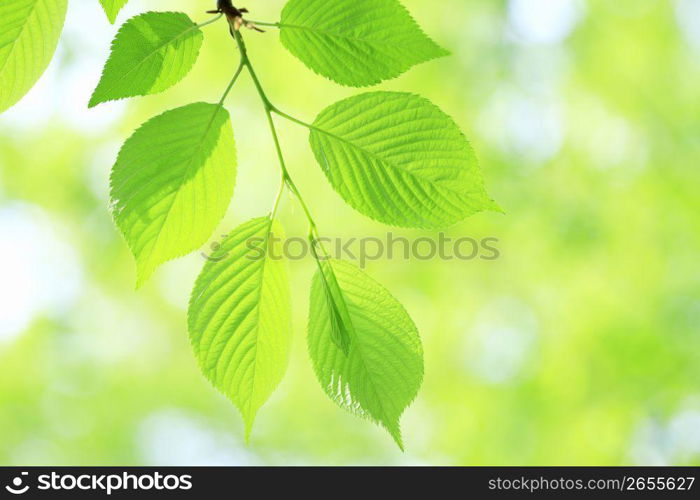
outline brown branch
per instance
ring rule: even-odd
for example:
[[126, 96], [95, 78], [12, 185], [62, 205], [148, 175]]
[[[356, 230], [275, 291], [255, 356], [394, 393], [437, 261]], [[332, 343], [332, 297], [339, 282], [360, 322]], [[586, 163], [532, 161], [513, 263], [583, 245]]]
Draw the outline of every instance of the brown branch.
[[226, 16], [232, 31], [238, 31], [242, 25], [259, 32], [265, 32], [252, 23], [248, 22], [243, 19], [243, 14], [250, 12], [245, 8], [237, 8], [232, 4], [232, 0], [217, 0], [217, 10], [206, 11], [209, 13], [221, 13]]

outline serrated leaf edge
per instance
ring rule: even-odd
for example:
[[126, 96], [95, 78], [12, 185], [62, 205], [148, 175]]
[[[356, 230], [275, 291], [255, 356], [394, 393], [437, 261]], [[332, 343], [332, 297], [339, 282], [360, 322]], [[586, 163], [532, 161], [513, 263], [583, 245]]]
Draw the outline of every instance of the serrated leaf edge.
[[[148, 11], [127, 19], [122, 25], [113, 39], [110, 48], [110, 57], [116, 46], [117, 39], [127, 24], [132, 20], [152, 14], [176, 14], [185, 15], [193, 25], [174, 38], [158, 46], [147, 56], [138, 63], [135, 67], [123, 74], [119, 81], [122, 81], [138, 67], [146, 61], [155, 55], [163, 48], [173, 43], [192, 31], [196, 30], [204, 36], [198, 25], [185, 13], [176, 11], [167, 11], [163, 12], [155, 11]], [[130, 96], [115, 98], [111, 98], [104, 100], [95, 100], [95, 95], [104, 76], [109, 58], [103, 67], [100, 78], [88, 104], [89, 109], [93, 108], [100, 104], [137, 97], [143, 97], [150, 94], [142, 94], [138, 93]], [[195, 60], [197, 60], [201, 49], [201, 43], [197, 50]]]

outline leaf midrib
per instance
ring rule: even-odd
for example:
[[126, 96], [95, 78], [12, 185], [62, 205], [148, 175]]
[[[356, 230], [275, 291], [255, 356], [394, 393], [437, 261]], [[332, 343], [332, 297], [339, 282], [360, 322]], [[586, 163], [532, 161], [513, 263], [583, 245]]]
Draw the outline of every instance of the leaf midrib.
[[[258, 292], [258, 297], [256, 309], [255, 334], [255, 360], [253, 368], [252, 383], [252, 390], [247, 402], [247, 414], [249, 418], [252, 405], [253, 397], [256, 387], [256, 380], [258, 364], [258, 344], [260, 329], [260, 304], [262, 296], [262, 292], [265, 281], [265, 273], [268, 260], [267, 255], [269, 247], [270, 235], [272, 228], [272, 220], [266, 222], [267, 228], [266, 234], [265, 253], [266, 256], [263, 260], [260, 279], [260, 286]], [[248, 422], [246, 422], [246, 426], [249, 426]]]
[[[172, 200], [168, 207], [162, 224], [161, 224], [156, 237], [148, 253], [148, 260], [150, 263], [154, 251], [157, 246], [163, 231], [163, 229], [167, 223], [172, 211], [173, 206], [180, 195], [184, 184], [184, 179], [187, 179], [189, 175], [195, 160], [198, 157], [204, 143], [214, 123], [216, 116], [221, 108], [222, 110], [224, 105], [217, 105], [208, 124], [204, 132], [191, 157], [188, 161], [187, 166], [181, 178], [177, 191], [172, 198]], [[214, 147], [215, 150], [218, 144], [218, 140]]]
[[[369, 375], [370, 385], [374, 393], [379, 406], [380, 412], [388, 419], [392, 418], [386, 411], [382, 402], [382, 397], [381, 397], [374, 379], [375, 373], [368, 368], [363, 351], [362, 342], [357, 340], [357, 334], [355, 331], [355, 340], [354, 344], [359, 356], [360, 362], [365, 371]], [[345, 295], [339, 283], [340, 292], [343, 296], [343, 300], [347, 301], [344, 296]], [[348, 306], [348, 315], [350, 315], [349, 308]], [[400, 439], [397, 439], [397, 444], [399, 443]], [[387, 423], [381, 422], [386, 426]], [[332, 270], [332, 263], [330, 263], [331, 268]], [[402, 449], [403, 445], [399, 445]], [[399, 430], [399, 436], [400, 434], [400, 428]]]
[[21, 29], [14, 41], [10, 42], [11, 48], [5, 60], [0, 68], [0, 73], [4, 70], [11, 56], [17, 45], [17, 41], [22, 37], [26, 28], [30, 21], [30, 19], [35, 13], [40, 0], [35, 0], [33, 5], [26, 19], [28, 20], [23, 24]]
[[[393, 163], [364, 148], [349, 140], [335, 134], [327, 131], [313, 124], [308, 124], [310, 129], [319, 133], [324, 134], [347, 145], [356, 149], [379, 162], [406, 174], [423, 183], [426, 183], [434, 187], [436, 182], [420, 175], [410, 170], [405, 168], [398, 164]], [[464, 193], [458, 191], [447, 186], [440, 185], [440, 189], [444, 189], [463, 198]]]

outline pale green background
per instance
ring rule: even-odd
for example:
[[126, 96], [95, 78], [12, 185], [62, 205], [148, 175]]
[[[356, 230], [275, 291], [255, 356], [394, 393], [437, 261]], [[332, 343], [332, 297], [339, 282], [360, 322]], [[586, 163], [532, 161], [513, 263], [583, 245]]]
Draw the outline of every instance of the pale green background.
[[[237, 54], [222, 22], [208, 27], [201, 57], [188, 80], [162, 95], [85, 109], [117, 27], [109, 25], [96, 0], [72, 0], [58, 54], [44, 78], [23, 102], [0, 118], [0, 464], [700, 464], [700, 0], [405, 0], [424, 28], [454, 55], [418, 67], [379, 88], [419, 92], [454, 116], [478, 152], [490, 190], [508, 214], [480, 214], [449, 230], [450, 236], [499, 237], [502, 256], [497, 262], [372, 262], [367, 270], [404, 303], [419, 327], [425, 346], [426, 376], [421, 392], [402, 420], [407, 450], [403, 455], [383, 430], [344, 413], [327, 400], [311, 372], [304, 339], [312, 262], [293, 263], [294, 345], [289, 374], [260, 415], [249, 447], [242, 442], [242, 422], [234, 408], [201, 377], [191, 353], [184, 324], [188, 292], [204, 259], [196, 254], [164, 266], [141, 291], [134, 291], [135, 266], [108, 213], [108, 173], [121, 142], [144, 120], [169, 108], [200, 100], [216, 102], [236, 65]], [[243, 78], [228, 100], [239, 148], [239, 178], [231, 210], [217, 235], [269, 210], [278, 181], [276, 162], [259, 101], [248, 78]], [[265, 34], [245, 33], [251, 55], [270, 96], [279, 107], [308, 121], [325, 106], [358, 92], [316, 77], [283, 49], [274, 30]], [[282, 121], [279, 127], [292, 172], [327, 236], [382, 236], [389, 229], [350, 210], [328, 185], [308, 149], [306, 131]], [[118, 21], [143, 10], [182, 9], [200, 22], [214, 1], [132, 1]], [[247, 0], [253, 18], [276, 22], [283, 0]], [[285, 199], [281, 216], [291, 234], [303, 234], [302, 215], [293, 200]], [[396, 234], [414, 238], [429, 233], [395, 230]]]

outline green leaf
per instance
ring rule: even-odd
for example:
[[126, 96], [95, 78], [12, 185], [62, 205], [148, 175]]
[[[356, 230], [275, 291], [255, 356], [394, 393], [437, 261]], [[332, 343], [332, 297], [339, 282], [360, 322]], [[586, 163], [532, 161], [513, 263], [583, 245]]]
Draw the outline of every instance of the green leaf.
[[331, 317], [320, 271], [315, 274], [311, 292], [308, 337], [309, 351], [319, 382], [330, 398], [343, 408], [353, 413], [381, 424], [387, 429], [399, 446], [403, 449], [399, 420], [405, 408], [413, 401], [421, 384], [423, 376], [423, 357], [421, 344], [416, 327], [401, 304], [385, 289], [356, 267], [346, 262], [332, 260], [325, 263], [332, 266], [354, 327], [349, 352], [346, 356], [331, 338]]
[[129, 0], [99, 0], [102, 6], [109, 19], [110, 23], [114, 24], [116, 20], [117, 16], [120, 11], [126, 4]]
[[146, 122], [124, 143], [111, 174], [111, 196], [114, 218], [137, 261], [138, 273], [137, 286], [141, 285], [161, 263], [186, 254], [198, 248], [207, 241], [227, 210], [234, 189], [236, 170], [236, 158], [235, 145], [228, 112], [222, 106], [205, 103], [196, 103], [169, 111]]
[[322, 112], [311, 127], [310, 143], [317, 160], [333, 186], [346, 202], [360, 212], [376, 220], [396, 226], [434, 229], [449, 226], [477, 212], [484, 210], [501, 210], [487, 194], [480, 169], [472, 148], [453, 120], [428, 100], [411, 94], [392, 92], [374, 92], [359, 95], [334, 104]]
[[203, 40], [203, 34], [196, 24], [184, 13], [168, 12], [150, 12], [129, 19], [120, 29], [113, 42], [110, 56], [105, 66], [101, 79], [90, 100], [89, 107], [93, 107], [100, 103], [129, 97], [156, 94], [171, 87], [183, 79], [192, 68], [197, 59]]
[[243, 416], [248, 437], [258, 410], [267, 400], [282, 379], [287, 367], [291, 340], [291, 321], [289, 288], [285, 262], [281, 258], [281, 249], [271, 245], [279, 245], [282, 229], [265, 217], [253, 220], [239, 227], [228, 236], [208, 263], [197, 280], [191, 297], [188, 320], [191, 342], [202, 371], [213, 384], [233, 401]]
[[14, 105], [29, 91], [44, 72], [52, 59], [63, 27], [67, 8], [67, 0], [1, 0], [0, 5], [0, 114]]
[[424, 33], [399, 0], [291, 0], [283, 9], [280, 25], [280, 35], [283, 45], [313, 71], [342, 85], [358, 87], [373, 85], [400, 75], [413, 66], [449, 54]]
[[321, 262], [317, 260], [319, 267], [319, 274], [329, 313], [330, 326], [332, 339], [338, 347], [342, 350], [345, 355], [349, 354], [349, 349], [354, 333], [354, 327], [336, 277], [332, 267], [327, 261]]

